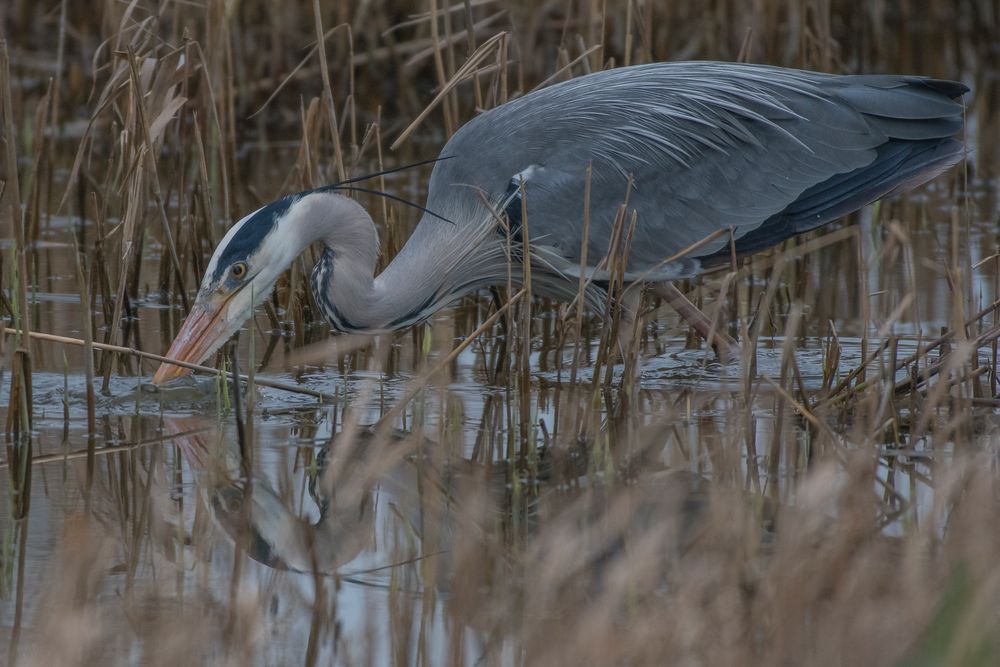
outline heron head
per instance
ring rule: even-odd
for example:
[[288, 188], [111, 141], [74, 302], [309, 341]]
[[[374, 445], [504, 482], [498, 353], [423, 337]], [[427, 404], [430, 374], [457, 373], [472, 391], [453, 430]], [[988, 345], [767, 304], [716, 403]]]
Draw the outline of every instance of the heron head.
[[[281, 273], [287, 268], [302, 249], [291, 221], [296, 214], [297, 194], [276, 201], [244, 217], [229, 230], [215, 251], [207, 268], [194, 304], [167, 353], [168, 358], [199, 364], [212, 354], [250, 318], [254, 308], [268, 297]], [[153, 383], [158, 385], [189, 373], [188, 369], [163, 361], [154, 376]]]

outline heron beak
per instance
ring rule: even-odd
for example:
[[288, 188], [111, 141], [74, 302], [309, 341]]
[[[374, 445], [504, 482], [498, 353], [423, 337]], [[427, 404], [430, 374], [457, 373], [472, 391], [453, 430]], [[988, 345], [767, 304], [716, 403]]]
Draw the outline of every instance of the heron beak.
[[[224, 342], [220, 340], [227, 332], [227, 316], [231, 299], [227, 299], [219, 303], [196, 303], [185, 320], [181, 329], [168, 350], [166, 357], [172, 359], [196, 364], [201, 362]], [[163, 361], [159, 367], [152, 381], [154, 385], [161, 385], [170, 380], [189, 374], [192, 370]]]

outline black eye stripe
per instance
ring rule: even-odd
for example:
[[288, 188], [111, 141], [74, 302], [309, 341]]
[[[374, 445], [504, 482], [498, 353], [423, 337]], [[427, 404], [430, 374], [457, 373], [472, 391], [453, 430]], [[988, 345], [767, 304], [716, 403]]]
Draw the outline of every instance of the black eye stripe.
[[292, 204], [299, 199], [301, 195], [292, 195], [270, 203], [259, 210], [244, 223], [243, 227], [239, 229], [222, 251], [218, 258], [212, 280], [217, 281], [221, 280], [233, 263], [250, 257], [260, 248], [268, 234], [273, 231], [279, 219], [286, 215]]

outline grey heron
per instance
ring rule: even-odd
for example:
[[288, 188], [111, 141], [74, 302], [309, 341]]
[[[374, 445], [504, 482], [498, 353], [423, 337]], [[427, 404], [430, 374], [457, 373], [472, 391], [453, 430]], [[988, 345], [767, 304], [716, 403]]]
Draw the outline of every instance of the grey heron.
[[[325, 248], [310, 277], [316, 301], [335, 331], [384, 333], [414, 325], [468, 292], [521, 279], [520, 262], [531, 261], [533, 292], [560, 300], [575, 299], [581, 272], [589, 279], [585, 298], [590, 306], [601, 305], [609, 275], [607, 256], [620, 210], [636, 221], [630, 250], [622, 268], [624, 281], [658, 284], [689, 277], [729, 259], [730, 253], [750, 254], [833, 221], [876, 200], [926, 182], [961, 159], [965, 84], [916, 76], [884, 75], [835, 75], [769, 66], [711, 62], [677, 62], [642, 65], [593, 73], [532, 92], [472, 118], [446, 143], [431, 175], [425, 213], [403, 248], [381, 273], [374, 275], [380, 247], [375, 224], [360, 204], [329, 186], [284, 197], [244, 217], [229, 230], [212, 256], [193, 307], [166, 356], [198, 364], [222, 345], [269, 295], [280, 275], [307, 246], [320, 240]], [[164, 361], [153, 378], [157, 385], [188, 371]], [[506, 251], [528, 241], [530, 260]], [[678, 258], [677, 253], [694, 245], [698, 249]]]

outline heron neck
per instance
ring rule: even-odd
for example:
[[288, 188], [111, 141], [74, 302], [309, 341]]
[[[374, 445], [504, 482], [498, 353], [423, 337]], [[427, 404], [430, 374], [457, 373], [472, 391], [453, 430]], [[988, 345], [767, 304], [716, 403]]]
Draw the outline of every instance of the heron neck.
[[372, 219], [358, 203], [342, 196], [326, 194], [318, 206], [311, 207], [306, 217], [314, 226], [303, 248], [313, 241], [322, 240], [326, 247], [312, 274], [312, 287], [317, 303], [334, 328], [342, 332], [374, 333], [398, 330], [419, 322], [460, 296], [487, 285], [505, 283], [509, 274], [508, 259], [496, 237], [494, 217], [477, 204], [451, 212], [455, 222], [425, 216], [394, 260], [376, 277], [375, 272], [378, 255], [378, 235]]
[[366, 211], [354, 201], [338, 195], [327, 195], [328, 199], [314, 209], [315, 215], [304, 216], [316, 227], [306, 233], [309, 240], [322, 240], [326, 248], [312, 271], [311, 285], [317, 304], [333, 327], [340, 331], [354, 333], [374, 333], [399, 329], [419, 320], [418, 311], [433, 302], [442, 280], [431, 257], [425, 262], [418, 262], [409, 269], [394, 260], [379, 276], [375, 276], [379, 244], [375, 225]]

